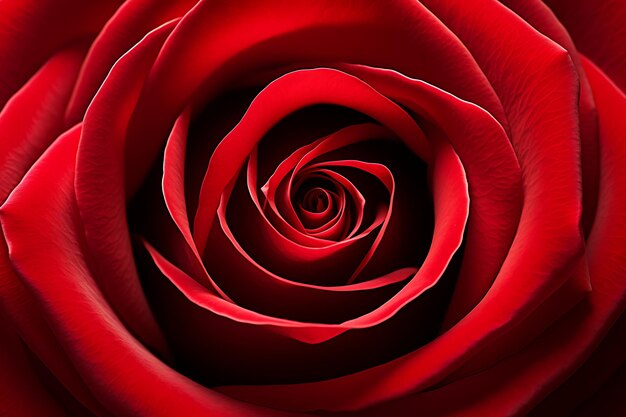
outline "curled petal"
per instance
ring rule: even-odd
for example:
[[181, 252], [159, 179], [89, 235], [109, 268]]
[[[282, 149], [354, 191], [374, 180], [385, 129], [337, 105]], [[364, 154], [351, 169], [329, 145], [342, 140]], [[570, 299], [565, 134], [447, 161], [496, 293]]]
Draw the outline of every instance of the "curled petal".
[[[407, 146], [426, 161], [430, 159], [428, 145], [421, 131], [409, 115], [398, 106], [378, 93], [369, 86], [356, 78], [335, 70], [327, 69], [297, 71], [286, 75], [271, 83], [253, 102], [241, 121], [218, 146], [211, 159], [200, 193], [200, 199], [194, 223], [194, 238], [201, 254], [203, 253], [207, 237], [214, 218], [221, 194], [228, 183], [232, 181], [248, 156], [265, 133], [279, 120], [295, 110], [315, 104], [323, 103], [340, 105], [357, 110], [369, 115], [388, 127], [404, 140]], [[334, 88], [337, 84], [342, 84], [340, 89]]]

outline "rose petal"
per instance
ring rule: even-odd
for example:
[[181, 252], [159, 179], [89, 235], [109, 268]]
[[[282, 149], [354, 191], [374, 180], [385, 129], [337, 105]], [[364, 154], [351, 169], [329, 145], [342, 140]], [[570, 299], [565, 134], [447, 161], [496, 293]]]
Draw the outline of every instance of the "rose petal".
[[620, 370], [626, 361], [626, 357], [623, 352], [626, 351], [626, 317], [622, 315], [592, 354], [571, 377], [566, 380], [533, 410], [529, 416], [536, 417], [544, 416], [573, 415], [575, 410], [581, 406], [589, 410], [586, 415], [609, 415], [610, 410], [618, 414], [617, 403], [624, 403], [623, 397], [620, 401], [603, 403], [600, 399], [602, 395], [602, 388], [620, 390], [624, 385], [619, 382]]
[[552, 293], [549, 298], [534, 310], [518, 324], [510, 328], [507, 332], [496, 338], [487, 346], [473, 356], [462, 366], [448, 377], [445, 381], [455, 381], [464, 377], [478, 373], [522, 350], [543, 333], [550, 330], [551, 326], [560, 319], [587, 296], [591, 289], [588, 267], [586, 258], [582, 256], [576, 262], [570, 278], [564, 282], [562, 286]]
[[111, 304], [123, 320], [148, 344], [164, 352], [167, 348], [149, 309], [139, 282], [133, 258], [126, 218], [126, 201], [124, 193], [124, 169], [121, 159], [123, 153], [126, 124], [145, 77], [165, 38], [177, 22], [173, 21], [152, 31], [122, 58], [114, 67], [91, 104], [85, 116], [77, 158], [76, 179], [76, 196], [87, 241], [90, 248], [96, 255], [93, 261], [96, 267], [94, 276]]
[[[70, 49], [59, 53], [51, 58], [18, 93], [13, 96], [0, 114], [0, 131], [6, 140], [0, 141], [0, 154], [4, 159], [0, 165], [0, 200], [3, 202], [16, 185], [21, 181], [26, 172], [42, 153], [56, 138], [63, 128], [63, 113], [66, 106], [84, 54], [79, 50]], [[80, 381], [80, 377], [54, 339], [35, 302], [22, 285], [11, 268], [8, 256], [8, 251], [3, 235], [0, 252], [0, 295], [2, 306], [18, 329], [21, 336], [33, 352], [46, 363], [51, 373], [80, 401], [88, 405], [91, 409], [104, 411]], [[66, 134], [78, 136], [80, 128], [75, 128]]]
[[0, 413], [7, 416], [14, 415], [46, 415], [52, 417], [67, 416], [67, 413], [41, 382], [40, 377], [20, 338], [4, 315], [0, 315], [0, 337], [2, 341], [0, 345], [0, 365], [3, 371], [0, 375]]
[[[318, 175], [324, 175], [338, 188], [338, 192], [330, 192], [322, 188], [315, 188], [307, 192], [298, 203], [297, 210], [303, 224], [304, 232], [314, 237], [334, 241], [340, 241], [346, 235], [351, 224], [356, 222], [352, 219], [354, 208], [358, 202], [362, 203], [361, 207], [364, 206], [364, 198], [355, 186], [345, 177], [331, 170], [320, 170], [310, 178], [314, 178]], [[326, 210], [317, 212], [311, 210], [312, 204], [317, 204], [317, 210], [324, 210], [323, 204], [327, 204]], [[324, 212], [330, 210], [329, 214], [324, 217]], [[284, 201], [286, 196], [282, 193]], [[312, 200], [307, 204], [307, 199]], [[287, 200], [281, 203], [286, 204]], [[337, 209], [333, 210], [336, 205]], [[330, 217], [335, 212], [334, 216]]]
[[[185, 159], [188, 129], [191, 115], [190, 110], [186, 110], [177, 120], [172, 130], [164, 151], [162, 184], [163, 196], [167, 209], [183, 237], [191, 254], [190, 266], [192, 274], [204, 285], [213, 290], [226, 300], [231, 300], [213, 280], [206, 270], [191, 233], [185, 197]], [[150, 210], [149, 206], [143, 208]]]
[[[265, 212], [275, 228], [287, 237], [292, 238], [294, 242], [300, 245], [318, 248], [336, 245], [346, 245], [345, 241], [340, 242], [336, 239], [332, 240], [317, 236], [307, 231], [292, 204], [292, 190], [294, 186], [293, 181], [294, 175], [299, 172], [299, 162], [309, 151], [313, 149], [321, 142], [332, 136], [345, 134], [350, 135], [349, 131], [354, 130], [352, 125], [329, 136], [314, 142], [295, 151], [279, 165], [261, 189], [265, 197]], [[256, 169], [256, 153], [250, 160], [248, 168], [248, 187], [255, 187], [256, 177], [250, 170]], [[353, 196], [360, 204], [364, 203], [363, 198], [359, 191], [349, 185], [344, 178], [344, 185], [350, 188]], [[260, 207], [256, 190], [250, 190], [251, 197], [255, 200], [255, 206]], [[276, 192], [281, 189], [280, 197], [281, 211], [277, 206]], [[363, 140], [370, 136], [372, 132], [357, 132], [356, 135], [363, 135]], [[341, 218], [337, 214], [337, 219]]]
[[371, 83], [384, 94], [428, 120], [440, 131], [428, 131], [429, 135], [444, 134], [457, 152], [467, 172], [471, 201], [464, 259], [444, 327], [448, 328], [471, 310], [484, 295], [492, 284], [510, 247], [511, 242], [517, 229], [522, 203], [521, 173], [517, 159], [503, 129], [495, 119], [478, 106], [461, 100], [427, 83], [406, 77], [396, 72], [361, 66], [341, 65], [340, 67]]
[[[620, 189], [626, 177], [626, 168], [623, 163], [626, 153], [626, 144], [622, 139], [626, 123], [623, 113], [626, 108], [626, 96], [590, 61], [583, 58], [582, 63], [591, 84], [598, 110], [601, 168], [598, 213], [587, 244], [587, 253], [592, 290], [585, 303], [580, 303], [539, 338], [519, 353], [483, 372], [437, 390], [408, 397], [397, 404], [400, 410], [413, 409], [427, 410], [433, 406], [450, 415], [484, 415], [489, 412], [498, 415], [527, 414], [536, 404], [570, 377], [590, 356], [614, 325], [619, 341], [623, 342], [623, 322], [617, 322], [626, 310], [626, 282], [623, 278], [626, 267], [626, 237], [623, 233], [626, 216], [626, 195], [614, 191]], [[621, 350], [619, 356], [604, 358], [614, 360], [618, 363], [624, 360]], [[454, 404], [448, 400], [451, 396], [455, 398]], [[606, 345], [606, 349], [613, 349], [613, 345]], [[384, 409], [387, 414], [394, 410]]]
[[626, 402], [624, 401], [623, 388], [626, 384], [626, 367], [622, 366], [616, 373], [600, 390], [593, 398], [574, 413], [574, 417], [581, 417], [599, 415], [610, 417], [618, 417], [626, 414]]
[[[496, 280], [480, 303], [451, 329], [420, 349], [399, 359], [372, 369], [331, 381], [285, 386], [256, 387], [254, 391], [242, 389], [232, 392], [259, 403], [295, 410], [341, 410], [361, 408], [429, 387], [443, 379], [461, 365], [467, 357], [476, 352], [524, 318], [570, 277], [566, 270], [582, 253], [582, 238], [579, 227], [581, 207], [578, 128], [577, 119], [577, 89], [575, 73], [567, 52], [536, 32], [507, 9], [496, 3], [477, 4], [429, 2], [428, 6], [461, 38], [482, 65], [503, 102], [511, 123], [512, 142], [521, 166], [524, 182], [524, 205], [515, 240]], [[500, 36], [503, 27], [508, 28], [506, 36]], [[496, 51], [503, 55], [502, 59], [494, 59]], [[534, 71], [524, 71], [531, 64]]]
[[[391, 297], [398, 289], [397, 284], [390, 288], [383, 288], [412, 276], [416, 272], [416, 268], [405, 268], [376, 279], [353, 285], [329, 286], [312, 285], [299, 282], [300, 278], [296, 276], [290, 280], [276, 275], [259, 265], [240, 245], [230, 230], [225, 213], [225, 204], [221, 204], [218, 213], [220, 227], [213, 227], [207, 252], [207, 266], [217, 281], [236, 301], [237, 305], [272, 316], [289, 318], [304, 317], [295, 320], [314, 322], [339, 322], [354, 318], [373, 310]], [[337, 272], [331, 263], [326, 274], [332, 276]], [[326, 318], [313, 319], [317, 316]], [[322, 278], [318, 281], [328, 281]], [[323, 310], [318, 307], [324, 305]]]
[[[256, 190], [256, 153], [252, 153], [248, 163], [248, 189], [256, 210], [252, 208], [248, 199], [242, 198], [237, 194], [229, 212], [231, 220], [234, 236], [250, 236], [245, 231], [252, 227], [259, 231], [255, 234], [254, 245], [246, 245], [248, 239], [240, 239], [240, 243], [253, 255], [257, 261], [266, 264], [268, 268], [285, 276], [300, 276], [304, 266], [313, 273], [308, 275], [323, 279], [326, 273], [318, 274], [314, 273], [325, 264], [335, 265], [334, 272], [335, 278], [346, 280], [357, 264], [373, 240], [373, 233], [382, 222], [386, 214], [385, 212], [377, 213], [368, 226], [357, 234], [340, 241], [326, 243], [320, 242], [300, 233], [287, 236], [277, 230], [274, 222], [269, 222], [262, 210]], [[388, 130], [373, 124], [349, 126], [338, 131], [318, 143], [327, 143], [316, 150], [316, 142], [304, 147], [285, 160], [285, 164], [281, 164], [271, 179], [280, 180], [282, 175], [287, 174], [290, 161], [295, 163], [297, 158], [308, 150], [312, 151], [305, 160], [313, 159], [317, 153], [329, 152], [339, 147], [376, 137], [385, 137], [389, 135]], [[283, 255], [278, 260], [275, 254], [275, 248]], [[290, 232], [289, 225], [285, 224], [284, 232]], [[295, 275], [289, 272], [290, 268], [299, 271]], [[268, 183], [268, 192], [276, 186]], [[300, 170], [300, 165], [296, 164], [294, 168]], [[271, 192], [268, 197], [273, 198]], [[314, 246], [314, 250], [307, 246]]]
[[570, 35], [548, 7], [540, 0], [521, 1], [517, 0], [507, 0], [502, 2], [517, 13], [528, 23], [543, 34], [560, 45], [568, 51], [577, 69], [578, 77], [580, 81], [580, 94], [579, 113], [581, 148], [583, 196], [583, 224], [585, 236], [589, 234], [595, 215], [597, 200], [599, 168], [598, 151], [597, 123], [595, 105], [589, 84], [583, 69], [576, 49]]
[[401, 269], [381, 277], [357, 284], [336, 286], [313, 285], [278, 276], [260, 265], [239, 245], [225, 222], [220, 221], [221, 228], [216, 228], [210, 240], [210, 252], [216, 255], [208, 260], [208, 265], [216, 280], [235, 301], [238, 306], [260, 312], [269, 316], [286, 318], [291, 320], [318, 323], [339, 323], [362, 315], [378, 307], [394, 295], [408, 278], [414, 276], [416, 268]]
[[4, 201], [10, 192], [19, 182], [28, 169], [52, 142], [65, 129], [62, 114], [66, 106], [84, 54], [81, 49], [68, 49], [53, 56], [10, 100], [0, 114], [0, 132], [3, 138], [0, 142], [0, 201]]
[[571, 1], [555, 0], [546, 0], [545, 2], [553, 11], [566, 28], [573, 39], [577, 49], [583, 53], [604, 71], [622, 91], [626, 93], [626, 53], [623, 46], [626, 42], [626, 29], [623, 24], [626, 14], [626, 8], [621, 0], [606, 0], [602, 2], [598, 2], [587, 0], [575, 0]]
[[[295, 203], [296, 205], [295, 209], [304, 227], [304, 231], [317, 237], [332, 238], [328, 233], [332, 233], [337, 226], [339, 218], [344, 218], [345, 209], [347, 204], [345, 191], [342, 187], [336, 192], [326, 190], [318, 187], [307, 191], [301, 199]], [[342, 178], [348, 183], [348, 179]], [[334, 240], [340, 240], [339, 236]], [[353, 187], [354, 191], [359, 191]]]
[[[8, 249], [3, 235], [0, 247], [0, 295], [3, 309], [12, 320], [22, 338], [35, 355], [45, 363], [48, 369], [63, 386], [78, 400], [93, 410], [99, 410], [105, 413], [101, 406], [85, 386], [75, 368], [68, 359], [67, 355], [59, 344], [44, 318], [40, 306], [17, 276], [10, 263]], [[58, 140], [63, 141], [66, 136], [74, 138], [69, 140], [77, 141], [80, 131], [80, 125], [78, 125], [63, 134]], [[5, 178], [12, 177], [7, 174]], [[61, 117], [60, 111], [57, 116]]]
[[23, 1], [3, 1], [0, 5], [0, 61], [2, 65], [0, 72], [0, 109], [4, 106], [9, 97], [14, 94], [39, 67], [57, 51], [73, 43], [84, 42], [97, 33], [101, 27], [121, 3], [121, 0], [102, 0], [86, 3], [79, 0], [46, 1], [36, 0], [25, 0]]
[[[90, 273], [90, 267], [85, 259], [87, 246], [80, 234], [80, 215], [74, 195], [74, 167], [79, 135], [68, 135], [55, 142], [31, 170], [1, 208], [0, 213], [12, 263], [41, 308], [55, 335], [80, 373], [85, 384], [114, 415], [131, 415], [146, 414], [155, 416], [221, 414], [272, 416], [286, 415], [277, 411], [259, 408], [234, 401], [201, 386], [174, 371], [153, 355], [129, 333], [108, 304]], [[47, 210], [43, 212], [39, 209], [45, 202]]]
[[389, 193], [390, 197], [390, 202], [385, 214], [385, 218], [377, 235], [376, 238], [346, 283], [351, 284], [355, 280], [370, 261], [379, 246], [381, 241], [385, 235], [389, 221], [393, 214], [393, 207], [395, 196], [395, 182], [393, 176], [387, 167], [383, 165], [359, 161], [349, 160], [337, 160], [330, 162], [322, 162], [310, 166], [313, 168], [331, 166], [339, 166], [355, 168], [369, 173], [376, 177], [385, 187]]
[[[368, 123], [348, 126], [330, 135], [301, 148], [296, 151], [288, 158], [283, 161], [261, 189], [267, 190], [266, 195], [268, 203], [272, 204], [274, 190], [278, 188], [279, 183], [285, 178], [286, 174], [290, 173], [286, 187], [288, 189], [293, 189], [293, 181], [295, 174], [299, 172], [314, 159], [319, 157], [324, 154], [349, 145], [370, 139], [390, 137], [391, 133], [386, 128], [375, 124]], [[360, 208], [365, 203], [361, 194], [355, 189], [352, 193]], [[362, 211], [359, 209], [359, 217], [356, 221], [355, 225], [360, 225], [362, 218]], [[345, 239], [342, 243], [354, 236], [354, 234]]]
[[[163, 138], [176, 117], [194, 96], [209, 100], [241, 77], [290, 62], [301, 62], [304, 68], [308, 63], [351, 62], [396, 69], [414, 77], [427, 80], [487, 109], [505, 126], [506, 120], [500, 104], [491, 87], [467, 50], [429, 11], [414, 1], [396, 0], [392, 5], [371, 4], [364, 8], [327, 0], [314, 3], [299, 0], [287, 2], [254, 1], [236, 5], [201, 0], [184, 18], [167, 43], [149, 80], [139, 104], [130, 130], [127, 163], [129, 190], [135, 191], [152, 164], [162, 144], [158, 139], [145, 144], [144, 137]], [[162, 116], [155, 120], [153, 115], [158, 113]]]
[[[287, 178], [284, 174], [276, 188], [262, 187], [266, 194], [265, 211], [269, 217], [287, 223], [282, 228], [290, 226], [305, 236], [309, 236], [331, 245], [342, 240], [351, 224], [360, 225], [362, 221], [365, 199], [359, 190], [346, 177], [331, 170], [314, 170], [307, 169], [300, 171], [292, 170]], [[301, 197], [296, 194], [302, 193], [301, 188], [305, 184], [314, 180], [327, 182], [334, 192], [319, 186], [309, 190]], [[323, 198], [326, 203], [315, 210], [310, 207], [313, 203], [311, 198], [317, 198], [320, 205]], [[294, 183], [294, 175], [298, 175], [299, 179]], [[276, 178], [273, 174], [267, 184]], [[280, 195], [276, 199], [276, 191]], [[290, 231], [282, 234], [290, 235]], [[351, 215], [357, 216], [352, 220]], [[352, 209], [357, 212], [352, 214]]]
[[66, 121], [70, 124], [76, 123], [84, 116], [84, 112], [117, 59], [134, 46], [145, 34], [167, 22], [183, 15], [197, 0], [186, 0], [171, 2], [164, 2], [156, 0], [127, 0], [116, 10], [114, 14], [107, 22], [91, 45], [90, 50], [86, 58], [66, 113]]
[[[247, 189], [239, 180], [234, 186], [232, 193], [223, 193], [222, 200], [225, 207], [228, 201], [227, 209], [224, 213], [227, 217], [219, 220], [229, 225], [234, 237], [246, 252], [258, 262], [279, 275], [303, 282], [308, 281], [319, 284], [343, 284], [371, 243], [377, 230], [386, 213], [378, 213], [369, 226], [357, 235], [340, 241], [334, 241], [324, 246], [316, 247], [301, 245], [279, 231], [265, 214], [260, 206], [252, 184]], [[323, 265], [333, 265], [332, 274], [325, 274]], [[205, 254], [205, 260], [210, 261], [214, 255], [208, 249]], [[256, 230], [255, 234], [251, 235], [248, 230]], [[256, 181], [248, 176], [248, 181]], [[218, 209], [218, 217], [223, 212]]]
[[[244, 160], [251, 152], [263, 135], [279, 120], [297, 109], [320, 103], [331, 103], [345, 106], [373, 116], [398, 134], [414, 152], [427, 161], [429, 152], [427, 144], [420, 129], [402, 109], [357, 79], [335, 70], [327, 69], [316, 69], [293, 72], [280, 78], [269, 85], [254, 101], [240, 122], [219, 145], [213, 154], [202, 185], [199, 203], [194, 223], [194, 237], [200, 253], [203, 253], [209, 231], [212, 224], [222, 190], [234, 177], [243, 164]], [[333, 88], [337, 83], [341, 83], [341, 89]]]

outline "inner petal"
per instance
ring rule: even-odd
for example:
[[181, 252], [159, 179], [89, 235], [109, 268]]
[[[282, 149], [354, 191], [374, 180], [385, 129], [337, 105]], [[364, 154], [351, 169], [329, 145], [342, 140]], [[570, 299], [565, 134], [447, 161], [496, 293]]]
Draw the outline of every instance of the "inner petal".
[[321, 188], [317, 187], [312, 189], [308, 190], [302, 198], [300, 205], [301, 210], [307, 212], [317, 214], [323, 213], [328, 211], [332, 207], [331, 200], [329, 192]]

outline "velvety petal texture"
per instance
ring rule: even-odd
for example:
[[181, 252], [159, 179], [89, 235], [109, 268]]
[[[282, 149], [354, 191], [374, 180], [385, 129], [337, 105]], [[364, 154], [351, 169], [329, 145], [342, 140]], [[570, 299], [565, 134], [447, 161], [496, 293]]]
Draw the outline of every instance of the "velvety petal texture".
[[37, 1], [5, 0], [0, 3], [0, 415], [5, 416], [389, 416], [622, 416], [626, 411], [624, 396], [626, 356], [626, 152], [625, 3], [618, 1], [519, 0], [343, 2], [329, 0]]

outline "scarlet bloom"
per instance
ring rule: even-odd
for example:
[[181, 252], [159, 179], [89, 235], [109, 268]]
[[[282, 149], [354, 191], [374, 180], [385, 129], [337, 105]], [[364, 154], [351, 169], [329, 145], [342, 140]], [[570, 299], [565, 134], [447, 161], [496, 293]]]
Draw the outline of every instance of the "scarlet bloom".
[[625, 416], [626, 374], [626, 4], [621, 0], [478, 0], [470, 1], [204, 0], [2, 0], [0, 14], [0, 416], [536, 416]]

